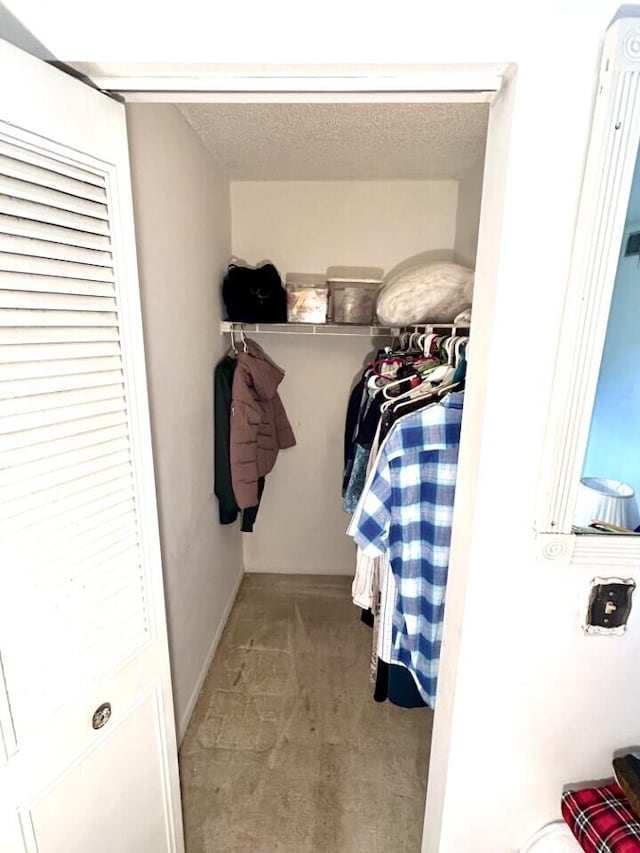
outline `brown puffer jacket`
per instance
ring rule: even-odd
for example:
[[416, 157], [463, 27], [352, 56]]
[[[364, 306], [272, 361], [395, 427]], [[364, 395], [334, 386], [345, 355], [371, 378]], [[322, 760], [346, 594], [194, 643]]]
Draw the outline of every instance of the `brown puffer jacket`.
[[277, 390], [285, 374], [254, 342], [248, 342], [248, 351], [239, 353], [233, 378], [232, 391], [230, 454], [232, 484], [236, 502], [241, 509], [257, 506], [258, 502], [258, 479], [265, 476], [273, 469], [279, 450], [294, 446], [296, 441]]

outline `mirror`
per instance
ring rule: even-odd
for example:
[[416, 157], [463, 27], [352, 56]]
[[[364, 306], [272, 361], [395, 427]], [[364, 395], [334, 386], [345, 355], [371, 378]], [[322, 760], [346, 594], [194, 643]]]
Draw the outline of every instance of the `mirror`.
[[640, 494], [640, 366], [640, 155], [636, 161], [620, 247], [606, 334], [574, 517], [574, 531], [581, 533], [629, 533], [640, 532], [639, 498]]

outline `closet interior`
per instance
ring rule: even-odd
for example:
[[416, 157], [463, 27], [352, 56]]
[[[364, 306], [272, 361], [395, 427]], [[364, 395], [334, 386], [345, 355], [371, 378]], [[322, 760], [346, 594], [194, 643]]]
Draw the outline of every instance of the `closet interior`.
[[[432, 710], [376, 704], [372, 630], [351, 597], [357, 549], [346, 532], [352, 516], [342, 506], [348, 400], [367, 367], [432, 345], [439, 329], [317, 325], [289, 327], [247, 326], [242, 333], [261, 347], [286, 376], [277, 389], [297, 443], [280, 453], [266, 481], [253, 531], [240, 533], [240, 521], [220, 526], [213, 486], [213, 428], [206, 457], [199, 460], [185, 450], [183, 460], [209, 479], [209, 533], [207, 570], [214, 574], [235, 560], [247, 572], [182, 747], [186, 831], [194, 851], [204, 850], [207, 826], [231, 840], [216, 849], [284, 849], [288, 832], [297, 838], [296, 850], [414, 850], [421, 834]], [[220, 358], [245, 345], [237, 333], [232, 340], [221, 297], [222, 276], [231, 257], [253, 265], [269, 260], [285, 280], [286, 273], [322, 273], [333, 265], [379, 267], [387, 274], [416, 256], [475, 267], [489, 105], [480, 103], [196, 103], [176, 105], [180, 120], [207, 150], [216, 179], [218, 233], [211, 235], [212, 257], [210, 261], [211, 315], [199, 319], [193, 342], [209, 336], [202, 371], [209, 377], [202, 411], [212, 412], [213, 371]], [[161, 365], [172, 337], [147, 280], [145, 234], [138, 231], [142, 296], [161, 520], [172, 509], [183, 512], [172, 496], [172, 464], [163, 453], [164, 442], [189, 442], [189, 435], [162, 435], [170, 427], [160, 407], [171, 403]], [[134, 204], [143, 196], [143, 169], [136, 152], [161, 128], [152, 121], [153, 105], [129, 105]], [[166, 586], [174, 680], [188, 649], [180, 649], [179, 610], [186, 607], [178, 570]], [[394, 774], [418, 776], [411, 809], [399, 795], [392, 808], [380, 801], [395, 784]], [[434, 344], [455, 369], [460, 362], [460, 346], [444, 344], [442, 338], [467, 338], [472, 321], [462, 330], [443, 330]], [[241, 810], [251, 810], [263, 795], [262, 832], [273, 833], [261, 848], [257, 827], [242, 826]], [[238, 780], [227, 752], [252, 757], [242, 772], [261, 780], [251, 795], [250, 779]], [[179, 280], [174, 320], [177, 324], [191, 284]], [[237, 663], [251, 643], [259, 648], [260, 661], [246, 666]], [[216, 770], [207, 767], [202, 745], [218, 749]], [[283, 759], [290, 786], [269, 776]], [[349, 789], [363, 788], [366, 808], [349, 799]], [[297, 756], [281, 759], [297, 736], [303, 743]], [[175, 200], [158, 192], [155, 204], [170, 209]], [[461, 401], [459, 374], [446, 377]], [[305, 772], [318, 780], [303, 797]], [[313, 647], [327, 642], [319, 663], [314, 664]], [[205, 796], [204, 778], [223, 792]], [[305, 799], [320, 797], [314, 818]], [[340, 767], [335, 753], [354, 752]], [[165, 536], [164, 561], [182, 559], [169, 553]], [[246, 702], [233, 692], [246, 684]], [[473, 334], [466, 357], [473, 359]], [[398, 743], [412, 744], [407, 755]], [[323, 707], [312, 707], [316, 693]], [[257, 695], [268, 697], [259, 708]]]

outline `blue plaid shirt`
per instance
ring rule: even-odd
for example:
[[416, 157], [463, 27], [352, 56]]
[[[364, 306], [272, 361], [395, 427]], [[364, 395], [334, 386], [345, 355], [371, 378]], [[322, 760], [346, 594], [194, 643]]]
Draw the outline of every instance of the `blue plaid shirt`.
[[406, 666], [412, 673], [422, 696], [432, 708], [435, 703], [445, 597], [463, 401], [463, 392], [449, 394], [442, 402], [403, 417], [395, 424], [382, 447], [368, 492], [364, 497], [353, 538], [364, 552], [377, 556], [388, 551], [398, 590], [393, 623], [392, 661]]

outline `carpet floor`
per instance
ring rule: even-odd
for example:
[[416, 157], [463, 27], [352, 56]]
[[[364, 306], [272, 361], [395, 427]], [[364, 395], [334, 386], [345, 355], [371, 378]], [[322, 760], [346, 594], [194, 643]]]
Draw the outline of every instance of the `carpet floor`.
[[187, 853], [395, 853], [419, 853], [433, 713], [427, 709], [408, 710], [374, 702], [368, 675], [372, 630], [361, 623], [350, 596], [350, 577], [250, 574], [245, 576], [180, 751], [181, 776]]

